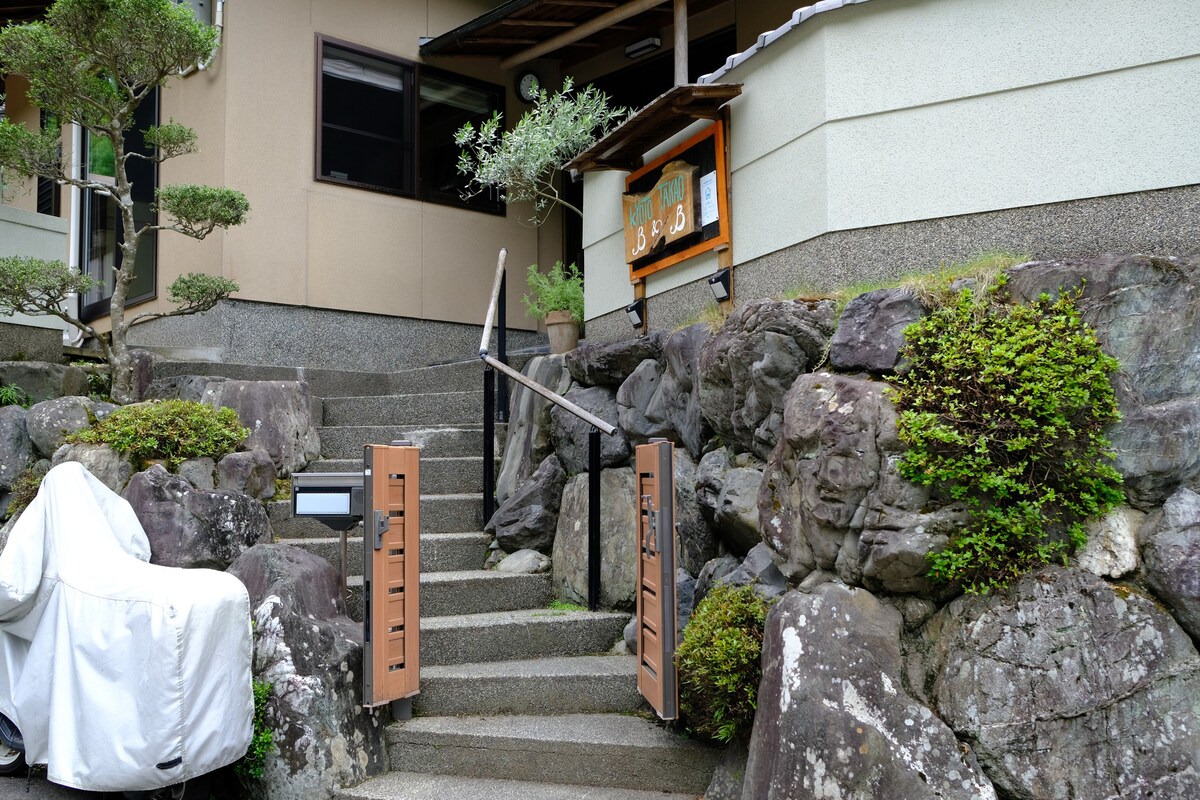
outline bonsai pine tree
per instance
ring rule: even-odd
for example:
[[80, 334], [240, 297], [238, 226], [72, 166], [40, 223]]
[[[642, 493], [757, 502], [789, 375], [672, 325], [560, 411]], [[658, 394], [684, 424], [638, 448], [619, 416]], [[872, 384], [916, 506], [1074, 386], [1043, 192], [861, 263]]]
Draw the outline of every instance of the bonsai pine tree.
[[[134, 399], [132, 365], [126, 339], [131, 324], [151, 318], [207, 311], [238, 288], [231, 280], [200, 274], [183, 275], [168, 288], [168, 298], [180, 306], [173, 311], [141, 313], [128, 318], [125, 308], [140, 242], [151, 231], [172, 230], [200, 240], [216, 229], [242, 224], [249, 209], [247, 199], [237, 190], [196, 185], [163, 186], [156, 191], [155, 209], [170, 218], [166, 224], [137, 224], [127, 166], [132, 158], [158, 162], [197, 151], [195, 131], [173, 121], [144, 131], [150, 154], [129, 151], [127, 141], [137, 107], [174, 75], [210, 57], [217, 44], [216, 30], [197, 21], [188, 7], [168, 0], [57, 0], [43, 20], [0, 29], [0, 72], [23, 75], [29, 82], [29, 99], [58, 123], [36, 132], [6, 120], [0, 122], [0, 167], [25, 176], [36, 176], [111, 195], [119, 211], [122, 237], [119, 245], [122, 268], [116, 271], [110, 302], [110, 341], [86, 324], [60, 309], [60, 302], [95, 285], [91, 279], [73, 272], [62, 262], [19, 257], [0, 258], [0, 310], [57, 316], [98, 341], [112, 370], [112, 399], [123, 404]], [[91, 137], [111, 142], [114, 160], [112, 185], [77, 177], [63, 158], [58, 125], [79, 124]]]

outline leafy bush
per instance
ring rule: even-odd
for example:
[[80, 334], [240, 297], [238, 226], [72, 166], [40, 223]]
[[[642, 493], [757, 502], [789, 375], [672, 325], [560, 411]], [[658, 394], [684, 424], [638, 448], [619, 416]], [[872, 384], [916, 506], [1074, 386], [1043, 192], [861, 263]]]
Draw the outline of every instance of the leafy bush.
[[41, 482], [48, 470], [43, 468], [30, 467], [21, 472], [14, 480], [9, 489], [10, 495], [10, 500], [4, 514], [5, 519], [15, 516], [25, 509], [33, 500], [39, 491]]
[[583, 321], [584, 308], [583, 277], [574, 263], [565, 267], [561, 261], [557, 261], [547, 274], [543, 274], [539, 272], [536, 264], [530, 265], [528, 272], [528, 284], [534, 295], [525, 295], [523, 299], [530, 314], [539, 319], [544, 318], [549, 312], [560, 310], [569, 312], [578, 324]]
[[205, 457], [216, 460], [234, 451], [251, 432], [242, 425], [235, 411], [228, 408], [214, 409], [202, 403], [180, 400], [164, 400], [122, 407], [94, 424], [67, 437], [68, 442], [107, 444], [119, 452], [128, 454], [139, 462], [162, 459], [172, 471], [187, 459]]
[[20, 387], [16, 385], [0, 385], [0, 406], [13, 405], [17, 405], [27, 409], [32, 404], [31, 399], [27, 393]]
[[993, 290], [976, 293], [964, 289], [953, 303], [934, 310], [928, 317], [908, 328], [905, 355], [911, 368], [895, 381], [891, 394], [899, 412], [899, 436], [910, 448], [899, 465], [902, 476], [924, 485], [935, 485], [966, 504], [972, 518], [942, 552], [931, 554], [930, 576], [942, 582], [960, 582], [968, 592], [984, 593], [1039, 565], [1065, 559], [1071, 549], [1087, 540], [1082, 521], [1109, 510], [1122, 501], [1121, 478], [1110, 463], [1110, 444], [1103, 431], [1120, 416], [1109, 377], [1119, 364], [1102, 352], [1093, 332], [1081, 319], [1075, 303], [1079, 293], [1063, 293], [1057, 300], [1045, 295], [1027, 306], [1002, 303], [1003, 277]]
[[676, 655], [679, 673], [680, 707], [689, 729], [703, 737], [725, 742], [750, 733], [756, 708], [756, 697], [761, 677], [761, 653], [765, 621], [769, 604], [757, 595], [750, 586], [737, 587], [718, 583], [703, 599], [691, 617]]
[[253, 684], [254, 707], [253, 722], [253, 735], [245, 754], [235, 765], [235, 772], [244, 778], [259, 779], [263, 777], [266, 757], [275, 751], [272, 731], [267, 718], [267, 702], [271, 694], [272, 684], [254, 679]]

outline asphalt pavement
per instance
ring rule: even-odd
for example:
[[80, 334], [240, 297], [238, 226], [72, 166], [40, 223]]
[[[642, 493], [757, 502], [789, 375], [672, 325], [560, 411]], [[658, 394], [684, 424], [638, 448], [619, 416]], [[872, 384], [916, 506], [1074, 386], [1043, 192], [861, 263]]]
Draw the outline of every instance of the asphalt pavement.
[[0, 776], [0, 800], [123, 800], [123, 795], [114, 793], [89, 792], [65, 787], [51, 782], [47, 780], [45, 767], [35, 767], [27, 778], [24, 770], [17, 776]]

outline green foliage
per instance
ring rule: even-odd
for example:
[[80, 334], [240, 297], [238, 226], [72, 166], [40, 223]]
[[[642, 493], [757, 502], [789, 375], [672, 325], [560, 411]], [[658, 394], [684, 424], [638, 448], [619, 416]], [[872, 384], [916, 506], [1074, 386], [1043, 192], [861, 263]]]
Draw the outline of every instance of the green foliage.
[[156, 192], [157, 207], [176, 219], [171, 229], [197, 239], [203, 239], [216, 228], [226, 228], [242, 224], [249, 211], [249, 202], [241, 192], [226, 188], [187, 184], [160, 187]]
[[95, 285], [95, 281], [89, 277], [73, 271], [62, 261], [19, 256], [1, 256], [0, 261], [0, 310], [11, 310], [28, 314], [53, 314], [58, 311], [59, 304], [75, 294], [84, 294]]
[[534, 295], [525, 295], [523, 299], [527, 309], [532, 316], [540, 319], [545, 317], [549, 312], [559, 310], [570, 312], [577, 323], [583, 322], [584, 306], [583, 277], [574, 263], [565, 267], [561, 261], [557, 261], [553, 267], [545, 274], [540, 273], [536, 264], [530, 265], [527, 277], [529, 286]]
[[676, 331], [682, 330], [699, 323], [704, 323], [710, 332], [715, 333], [723, 326], [728, 317], [728, 312], [714, 301], [709, 301], [701, 310], [685, 319], [675, 326]]
[[41, 482], [48, 470], [44, 468], [31, 467], [26, 469], [15, 478], [9, 489], [10, 495], [10, 501], [5, 513], [5, 518], [10, 518], [20, 513], [33, 501], [39, 491]]
[[582, 212], [562, 199], [554, 185], [555, 178], [567, 164], [615, 126], [628, 112], [627, 108], [609, 108], [607, 95], [590, 85], [576, 93], [572, 78], [566, 77], [562, 89], [551, 96], [540, 86], [532, 107], [510, 131], [503, 131], [502, 116], [499, 111], [477, 129], [469, 122], [455, 133], [454, 143], [462, 149], [457, 166], [459, 172], [469, 177], [469, 195], [494, 187], [503, 190], [507, 202], [530, 202], [534, 205], [533, 225], [543, 222], [550, 207], [558, 203], [582, 216]]
[[934, 485], [966, 504], [972, 519], [941, 553], [931, 554], [930, 576], [942, 582], [960, 582], [967, 591], [979, 593], [1005, 586], [1009, 580], [1039, 565], [1065, 559], [1073, 547], [1085, 542], [1084, 520], [1108, 511], [1122, 501], [1121, 478], [1110, 463], [1110, 444], [1103, 431], [1120, 416], [1109, 377], [1119, 364], [1101, 351], [1093, 331], [1083, 322], [1076, 307], [1077, 292], [1042, 298], [1026, 306], [1001, 302], [1003, 277], [983, 293], [961, 290], [955, 303], [934, 309], [928, 317], [908, 328], [905, 356], [911, 368], [896, 380], [891, 394], [899, 412], [899, 436], [910, 448], [900, 464], [901, 475], [922, 485]]
[[676, 653], [679, 675], [680, 707], [689, 729], [700, 736], [725, 743], [738, 736], [748, 735], [753, 724], [758, 686], [761, 680], [761, 653], [765, 620], [770, 605], [755, 593], [752, 586], [736, 587], [718, 583], [703, 599], [692, 615]]
[[186, 312], [200, 312], [210, 309], [239, 288], [236, 282], [222, 277], [199, 273], [188, 273], [178, 277], [168, 289], [168, 299], [180, 306], [180, 310]]
[[242, 426], [236, 412], [228, 408], [215, 409], [202, 403], [182, 400], [150, 401], [120, 408], [88, 428], [82, 429], [66, 437], [68, 442], [107, 444], [119, 452], [131, 455], [137, 462], [162, 459], [170, 470], [175, 470], [182, 461], [193, 458], [208, 457], [217, 460], [230, 453], [250, 434], [250, 430]]
[[16, 405], [25, 408], [29, 408], [32, 404], [32, 400], [28, 394], [20, 387], [16, 385], [0, 385], [0, 406]]
[[253, 684], [254, 705], [253, 726], [253, 734], [245, 755], [235, 764], [235, 771], [239, 776], [249, 779], [259, 779], [263, 777], [266, 757], [275, 751], [272, 730], [267, 719], [267, 703], [271, 694], [272, 684], [254, 679]]
[[559, 600], [552, 600], [549, 604], [548, 608], [552, 610], [561, 611], [587, 611], [586, 607], [578, 604]]
[[179, 156], [198, 152], [198, 148], [196, 143], [197, 137], [194, 130], [171, 119], [167, 124], [156, 126], [151, 126], [144, 131], [144, 139], [147, 145], [156, 148], [159, 161]]

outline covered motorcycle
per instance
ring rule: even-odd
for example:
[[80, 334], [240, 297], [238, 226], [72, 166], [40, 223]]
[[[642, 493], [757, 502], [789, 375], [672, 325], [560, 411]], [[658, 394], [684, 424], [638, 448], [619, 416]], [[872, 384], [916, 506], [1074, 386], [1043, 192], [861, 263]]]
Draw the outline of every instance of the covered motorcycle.
[[248, 593], [238, 578], [214, 570], [169, 568], [149, 564], [150, 544], [130, 505], [75, 462], [55, 466], [45, 477], [38, 495], [17, 521], [0, 556], [0, 711], [20, 727], [28, 763], [45, 763], [50, 781], [91, 791], [148, 790], [179, 783], [234, 762], [244, 754], [252, 734], [251, 637]]

